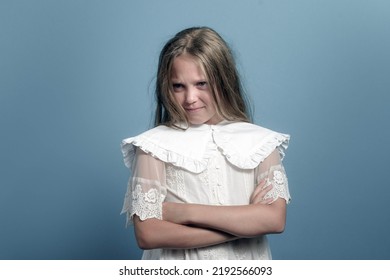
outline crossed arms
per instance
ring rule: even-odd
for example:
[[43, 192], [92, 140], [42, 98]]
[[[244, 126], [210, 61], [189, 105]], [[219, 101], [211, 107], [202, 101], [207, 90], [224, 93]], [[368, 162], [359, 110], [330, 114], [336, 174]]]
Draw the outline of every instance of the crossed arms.
[[[256, 187], [250, 198], [249, 205], [220, 206], [210, 205], [164, 202], [162, 206], [162, 219], [152, 218], [146, 219], [142, 221], [136, 214], [133, 218], [136, 238], [140, 248], [145, 249], [165, 248], [176, 249], [187, 249], [204, 247], [222, 243], [240, 238], [249, 238], [261, 235], [273, 233], [280, 233], [284, 231], [286, 219], [286, 200], [282, 198], [273, 199], [266, 196], [271, 190], [273, 186], [266, 183], [264, 178]], [[140, 171], [145, 170], [150, 171], [151, 165], [148, 160], [144, 161], [148, 156], [145, 153], [138, 151]], [[275, 163], [280, 163], [280, 157], [276, 150], [266, 159]], [[154, 180], [158, 178], [152, 178], [150, 174], [156, 174], [159, 172], [152, 172], [147, 175], [143, 174], [144, 178], [148, 176], [149, 179]]]
[[270, 204], [270, 199], [263, 199], [266, 194], [270, 189], [270, 186], [264, 189], [264, 182], [261, 182], [254, 191], [249, 205], [235, 206], [218, 206], [195, 204], [171, 203], [163, 203], [163, 220], [153, 218], [141, 221], [138, 216], [134, 216], [134, 224], [136, 237], [139, 247], [143, 249], [165, 248], [180, 249], [198, 248], [213, 245], [240, 238], [248, 238], [260, 235], [272, 233], [281, 233], [284, 229], [286, 218], [286, 200], [279, 198]]

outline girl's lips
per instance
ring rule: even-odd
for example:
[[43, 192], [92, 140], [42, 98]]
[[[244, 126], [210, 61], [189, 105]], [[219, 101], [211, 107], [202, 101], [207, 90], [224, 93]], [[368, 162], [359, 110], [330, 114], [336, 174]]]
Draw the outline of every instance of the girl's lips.
[[200, 107], [196, 108], [185, 108], [186, 111], [192, 113], [192, 112], [196, 112], [202, 109], [204, 107]]

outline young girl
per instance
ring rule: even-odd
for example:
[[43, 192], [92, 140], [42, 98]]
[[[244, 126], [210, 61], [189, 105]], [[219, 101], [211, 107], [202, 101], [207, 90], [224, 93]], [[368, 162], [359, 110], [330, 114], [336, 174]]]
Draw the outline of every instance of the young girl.
[[287, 180], [281, 161], [289, 140], [289, 135], [278, 133], [250, 123], [246, 105], [239, 78], [231, 52], [224, 40], [213, 29], [202, 27], [183, 30], [166, 43], [160, 54], [157, 76], [156, 91], [157, 106], [155, 120], [156, 127], [137, 136], [123, 140], [122, 149], [126, 166], [132, 170], [122, 212], [127, 214], [128, 223], [133, 223], [138, 244], [144, 250], [143, 259], [270, 259], [271, 255], [266, 238], [266, 234], [283, 232], [285, 226], [286, 206], [290, 199]]

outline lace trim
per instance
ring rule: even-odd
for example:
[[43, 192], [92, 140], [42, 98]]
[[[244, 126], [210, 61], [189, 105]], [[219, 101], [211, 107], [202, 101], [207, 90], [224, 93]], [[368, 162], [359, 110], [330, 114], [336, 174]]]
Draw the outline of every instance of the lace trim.
[[184, 180], [184, 175], [183, 170], [174, 167], [174, 166], [170, 165], [166, 165], [166, 183], [168, 187], [169, 188], [177, 191], [177, 195], [181, 198], [185, 200], [186, 200], [186, 192]]
[[278, 198], [282, 198], [286, 200], [286, 203], [289, 203], [291, 199], [288, 186], [288, 182], [287, 177], [283, 171], [279, 170], [274, 170], [273, 172], [273, 176], [271, 180], [268, 177], [266, 180], [266, 186], [272, 185], [274, 187], [265, 195], [264, 199], [272, 198], [272, 201], [276, 201]]
[[162, 203], [165, 199], [165, 195], [160, 192], [161, 187], [157, 181], [152, 183], [158, 187], [149, 187], [147, 191], [143, 191], [142, 185], [141, 184], [147, 181], [147, 185], [150, 185], [151, 181], [139, 178], [135, 178], [136, 183], [130, 183], [129, 181], [128, 189], [125, 196], [124, 203], [121, 214], [127, 213], [127, 226], [133, 223], [133, 216], [136, 215], [142, 220], [153, 218], [162, 219]]

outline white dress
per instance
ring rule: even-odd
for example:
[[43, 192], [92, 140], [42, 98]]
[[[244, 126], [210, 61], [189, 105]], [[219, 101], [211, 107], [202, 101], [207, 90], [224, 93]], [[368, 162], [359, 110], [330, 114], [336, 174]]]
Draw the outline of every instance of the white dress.
[[[162, 201], [185, 203], [193, 203], [215, 205], [247, 205], [251, 194], [260, 180], [266, 178], [269, 184], [273, 184], [273, 190], [267, 195], [275, 200], [280, 197], [289, 202], [290, 198], [286, 174], [281, 162], [290, 137], [250, 123], [224, 121], [216, 125], [196, 125], [184, 130], [160, 126], [147, 131], [135, 137], [124, 139], [122, 143], [122, 150], [126, 166], [130, 168], [132, 173], [125, 198], [122, 213], [127, 213], [127, 222], [131, 224], [133, 215], [139, 216], [141, 220], [152, 218], [162, 219]], [[203, 248], [193, 249], [161, 249], [145, 250], [142, 259], [272, 259], [266, 236], [260, 236], [255, 238], [241, 239]]]

